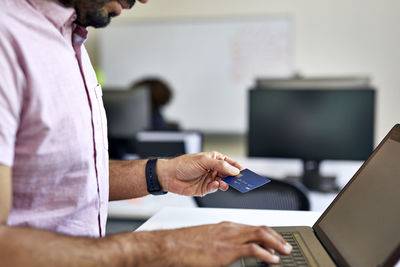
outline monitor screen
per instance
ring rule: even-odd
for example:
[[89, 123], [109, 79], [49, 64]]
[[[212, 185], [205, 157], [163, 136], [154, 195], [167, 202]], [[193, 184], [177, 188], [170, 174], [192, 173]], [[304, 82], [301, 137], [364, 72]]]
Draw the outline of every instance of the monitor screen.
[[375, 91], [371, 89], [271, 89], [256, 88], [249, 91], [249, 117], [248, 140], [248, 155], [252, 157], [298, 158], [308, 161], [319, 161], [327, 159], [350, 160], [365, 160], [372, 153], [374, 134], [374, 103]]
[[400, 216], [399, 210], [400, 196], [399, 192], [400, 184], [400, 167], [399, 163], [400, 155], [400, 128], [398, 124], [369, 159], [355, 175], [345, 188], [320, 218], [314, 227], [318, 236], [333, 257], [340, 266], [391, 266], [383, 263], [390, 258], [389, 256], [397, 253], [399, 257], [400, 239]]
[[151, 106], [149, 90], [145, 87], [141, 88], [136, 88], [133, 90], [125, 90], [105, 88], [103, 92], [103, 101], [107, 116], [108, 134], [109, 138], [135, 138], [135, 135], [140, 131], [150, 128], [151, 118]]

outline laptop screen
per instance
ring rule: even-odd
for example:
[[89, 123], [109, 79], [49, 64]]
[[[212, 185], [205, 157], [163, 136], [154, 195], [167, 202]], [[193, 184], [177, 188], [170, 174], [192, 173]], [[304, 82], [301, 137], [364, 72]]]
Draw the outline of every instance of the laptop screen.
[[362, 266], [382, 266], [400, 245], [400, 166], [400, 127], [396, 125], [386, 138], [348, 184], [314, 226], [317, 235], [339, 265]]

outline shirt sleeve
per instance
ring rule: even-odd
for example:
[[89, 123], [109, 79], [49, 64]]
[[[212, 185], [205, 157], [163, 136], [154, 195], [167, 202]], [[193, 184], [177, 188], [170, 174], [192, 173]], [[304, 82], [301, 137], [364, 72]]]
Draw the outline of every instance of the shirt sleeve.
[[0, 25], [0, 164], [12, 167], [13, 166], [16, 137], [19, 125], [19, 120], [23, 97], [22, 94], [25, 81], [24, 75], [19, 61], [19, 57], [16, 46], [16, 42], [8, 31], [3, 24], [3, 25]]

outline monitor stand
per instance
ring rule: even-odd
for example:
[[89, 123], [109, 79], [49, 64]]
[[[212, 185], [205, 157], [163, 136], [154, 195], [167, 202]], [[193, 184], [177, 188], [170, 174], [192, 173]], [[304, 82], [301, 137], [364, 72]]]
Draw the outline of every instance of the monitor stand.
[[309, 190], [329, 193], [330, 192], [335, 192], [335, 193], [339, 191], [339, 187], [336, 183], [336, 176], [322, 176], [319, 171], [320, 161], [305, 160], [303, 163], [303, 175], [300, 177], [287, 177], [287, 180], [291, 181], [295, 180], [298, 181], [300, 180]]

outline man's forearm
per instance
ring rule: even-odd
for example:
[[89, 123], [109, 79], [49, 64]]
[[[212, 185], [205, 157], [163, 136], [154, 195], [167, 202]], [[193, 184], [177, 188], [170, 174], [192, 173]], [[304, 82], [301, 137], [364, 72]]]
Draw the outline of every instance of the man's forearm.
[[114, 160], [110, 160], [109, 167], [109, 185], [109, 201], [116, 200], [127, 199], [144, 196], [148, 194], [146, 185], [145, 174], [145, 167], [147, 160], [122, 161]]
[[0, 226], [0, 266], [95, 266], [194, 266], [204, 267], [219, 266], [226, 266], [239, 258], [250, 257], [256, 257], [267, 262], [276, 263], [280, 260], [271, 251], [287, 254], [291, 252], [291, 247], [277, 233], [265, 226], [251, 226], [226, 222], [213, 224], [170, 230], [144, 231], [114, 235], [103, 238], [92, 238], [74, 237], [58, 234], [52, 232], [30, 228]]
[[111, 236], [104, 238], [92, 238], [74, 237], [58, 234], [52, 232], [30, 228], [0, 226], [0, 266], [139, 266], [141, 261], [143, 261], [146, 254], [142, 251], [146, 246], [145, 242], [140, 242], [140, 240], [136, 240], [140, 235], [132, 233], [128, 233]]
[[[145, 169], [147, 160], [120, 161], [116, 160], [110, 160], [109, 167], [110, 171], [109, 180], [110, 185], [109, 188], [109, 200], [119, 200], [140, 197], [144, 196], [148, 194], [145, 173]], [[173, 174], [174, 166], [171, 170], [171, 164], [169, 164], [170, 160], [166, 159], [158, 159], [156, 168], [159, 180], [164, 191], [168, 191], [167, 180], [175, 174]]]

